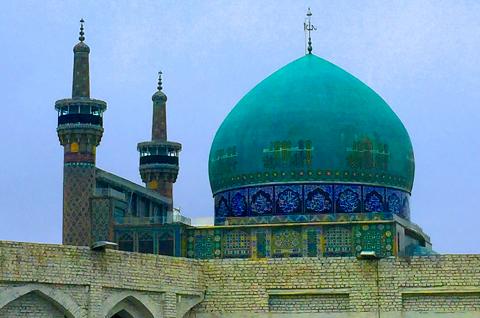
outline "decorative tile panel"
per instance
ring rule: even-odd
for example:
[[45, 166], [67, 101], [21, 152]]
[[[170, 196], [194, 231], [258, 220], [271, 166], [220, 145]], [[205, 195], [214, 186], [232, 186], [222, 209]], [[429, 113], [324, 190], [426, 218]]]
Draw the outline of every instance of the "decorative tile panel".
[[265, 215], [273, 213], [273, 187], [258, 187], [249, 189], [249, 193], [250, 215]]
[[276, 204], [275, 206], [276, 210], [276, 214], [293, 214], [302, 213], [303, 195], [303, 191], [302, 186], [298, 185], [291, 185], [289, 186], [276, 186], [275, 189]]
[[272, 257], [297, 257], [302, 256], [302, 244], [303, 242], [301, 228], [296, 228], [291, 227], [287, 228], [272, 228]]
[[238, 189], [240, 190], [232, 191], [230, 194], [230, 199], [231, 215], [235, 217], [237, 217], [246, 216], [247, 214], [248, 207], [247, 203], [248, 199], [248, 190], [246, 189]]
[[224, 193], [217, 194], [215, 197], [215, 216], [220, 217], [225, 217], [229, 215], [230, 214], [229, 199], [229, 192], [222, 192]]
[[226, 230], [223, 234], [223, 256], [226, 258], [247, 258], [251, 256], [251, 244], [250, 231], [244, 230], [238, 229], [240, 230]]
[[325, 256], [350, 256], [353, 254], [352, 229], [347, 226], [329, 226], [325, 228]]
[[221, 245], [220, 247], [221, 239], [221, 230], [210, 230], [205, 231], [199, 230], [195, 230], [194, 239], [194, 252], [193, 254], [195, 258], [204, 259], [217, 258], [221, 256]]
[[385, 211], [385, 188], [379, 187], [369, 187], [363, 187], [363, 192], [364, 212], [381, 212]]
[[[237, 189], [220, 193], [215, 196], [215, 225], [234, 224], [252, 224], [288, 222], [343, 221], [360, 221], [370, 219], [392, 219], [387, 215], [392, 213], [407, 219], [410, 217], [409, 204], [409, 194], [400, 190], [374, 186], [365, 186], [349, 184], [294, 184], [288, 185], [267, 186]], [[247, 219], [241, 221], [242, 217]]]
[[337, 213], [355, 213], [361, 211], [361, 187], [354, 185], [334, 185], [335, 199], [336, 204], [335, 208]]
[[305, 185], [305, 213], [333, 213], [333, 185]]
[[387, 223], [383, 224], [368, 224], [358, 225], [354, 226], [355, 245], [355, 249], [356, 255], [363, 251], [372, 251], [376, 253], [377, 257], [385, 257], [392, 256], [393, 254], [394, 235], [393, 226], [391, 223]]

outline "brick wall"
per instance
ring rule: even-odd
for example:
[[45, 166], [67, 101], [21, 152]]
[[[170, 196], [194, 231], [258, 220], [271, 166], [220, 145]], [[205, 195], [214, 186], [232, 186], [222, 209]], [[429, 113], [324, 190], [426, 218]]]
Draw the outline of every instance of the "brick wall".
[[[359, 260], [347, 257], [271, 259], [221, 259], [199, 260], [114, 251], [96, 252], [83, 247], [9, 242], [0, 242], [0, 317], [43, 317], [39, 312], [49, 312], [50, 316], [68, 313], [67, 317], [104, 317], [114, 313], [112, 310], [135, 307], [138, 312], [150, 312], [153, 317], [182, 317], [193, 307], [188, 317], [208, 318], [221, 317], [290, 317], [297, 313], [299, 317], [378, 317], [377, 309], [382, 317], [480, 317], [480, 255], [446, 255], [408, 258], [389, 258], [378, 261]], [[57, 302], [60, 306], [50, 307]]]

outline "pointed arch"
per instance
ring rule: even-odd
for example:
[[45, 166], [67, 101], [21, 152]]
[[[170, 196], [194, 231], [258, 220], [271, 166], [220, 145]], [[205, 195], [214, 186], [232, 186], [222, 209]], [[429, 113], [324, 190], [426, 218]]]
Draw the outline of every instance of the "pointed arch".
[[13, 301], [21, 297], [30, 293], [35, 293], [50, 302], [56, 307], [63, 311], [66, 317], [71, 318], [86, 318], [87, 314], [85, 310], [81, 308], [71, 296], [55, 288], [39, 284], [28, 284], [28, 285], [12, 287], [8, 287], [0, 292], [0, 309], [1, 309]]
[[127, 291], [116, 293], [108, 298], [104, 303], [103, 308], [102, 318], [110, 318], [116, 314], [123, 311], [127, 314], [135, 318], [155, 318], [160, 317], [159, 314], [158, 305], [153, 302], [148, 296], [135, 292]]

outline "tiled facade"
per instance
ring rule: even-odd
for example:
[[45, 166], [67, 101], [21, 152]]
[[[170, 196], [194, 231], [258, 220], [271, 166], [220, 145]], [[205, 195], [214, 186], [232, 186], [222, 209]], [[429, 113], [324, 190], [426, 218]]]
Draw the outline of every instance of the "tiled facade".
[[[219, 193], [214, 196], [215, 208], [215, 225], [221, 225], [228, 224], [227, 219], [232, 218], [249, 217], [252, 223], [254, 217], [275, 216], [298, 216], [299, 220], [304, 221], [300, 216], [305, 215], [345, 214], [386, 212], [395, 214], [408, 220], [410, 216], [409, 205], [409, 194], [404, 191], [382, 187], [365, 186], [349, 184], [292, 184], [288, 185], [264, 186], [236, 189]], [[290, 222], [295, 222], [295, 217], [290, 217]]]
[[363, 251], [374, 251], [378, 257], [387, 257], [397, 255], [395, 242], [400, 239], [396, 232], [396, 226], [394, 221], [379, 221], [350, 224], [332, 223], [298, 225], [294, 224], [286, 224], [279, 226], [266, 225], [241, 227], [242, 226], [227, 227], [187, 228], [187, 245], [186, 256], [190, 258], [208, 259], [217, 258], [263, 258], [302, 257], [347, 257], [356, 256]]

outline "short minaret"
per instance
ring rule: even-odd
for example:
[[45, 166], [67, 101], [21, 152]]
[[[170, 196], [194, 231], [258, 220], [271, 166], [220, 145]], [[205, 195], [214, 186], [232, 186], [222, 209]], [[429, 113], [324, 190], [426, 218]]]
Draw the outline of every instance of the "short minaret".
[[63, 244], [82, 246], [87, 246], [91, 244], [91, 217], [90, 198], [94, 195], [95, 187], [95, 170], [96, 148], [100, 143], [103, 133], [103, 113], [106, 109], [106, 102], [90, 98], [89, 59], [90, 48], [84, 42], [84, 22], [82, 18], [81, 22], [79, 42], [73, 49], [74, 57], [72, 92], [72, 98], [59, 100], [55, 104], [55, 108], [58, 113], [58, 122], [57, 131], [60, 143], [64, 148], [63, 212]]
[[[166, 114], [166, 105], [167, 97], [162, 91], [162, 72], [159, 72], [158, 89], [156, 93], [152, 96], [153, 106], [152, 137], [151, 141], [139, 143], [137, 148], [140, 154], [140, 172], [142, 180], [146, 185], [149, 188], [172, 200], [173, 200], [172, 189], [178, 175], [179, 165], [178, 156], [181, 149], [181, 143], [167, 141]], [[170, 212], [173, 207], [173, 202], [170, 208]]]

